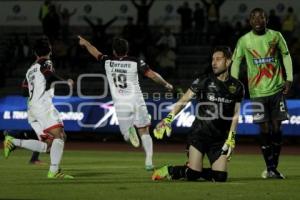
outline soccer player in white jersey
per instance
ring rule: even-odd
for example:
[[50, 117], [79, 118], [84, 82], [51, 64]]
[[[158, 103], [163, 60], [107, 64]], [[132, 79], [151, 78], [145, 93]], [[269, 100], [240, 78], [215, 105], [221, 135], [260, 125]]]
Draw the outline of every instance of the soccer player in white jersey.
[[[51, 179], [72, 179], [74, 176], [67, 175], [62, 172], [59, 166], [62, 158], [66, 135], [63, 128], [63, 123], [59, 115], [59, 113], [54, 106], [52, 100], [54, 93], [54, 88], [50, 87], [53, 82], [58, 80], [62, 81], [63, 80], [54, 73], [54, 69], [52, 65], [52, 61], [50, 59], [51, 47], [47, 38], [39, 38], [34, 45], [34, 51], [36, 56], [36, 60], [27, 71], [24, 86], [28, 85], [28, 91], [29, 95], [28, 100], [28, 120], [40, 140], [33, 140], [29, 139], [25, 140], [21, 139], [17, 139], [9, 135], [5, 136], [4, 145], [4, 154], [5, 158], [8, 158], [11, 152], [17, 147], [24, 148], [33, 151], [42, 152], [46, 152], [50, 151], [50, 160], [51, 162], [47, 177]], [[68, 79], [68, 84], [72, 85], [74, 84], [73, 80]]]
[[150, 118], [147, 109], [140, 87], [139, 82], [138, 73], [142, 74], [159, 84], [164, 86], [168, 90], [172, 90], [173, 86], [166, 81], [157, 73], [151, 70], [145, 62], [136, 58], [128, 56], [128, 52], [129, 46], [126, 40], [118, 38], [114, 39], [112, 47], [113, 51], [113, 55], [111, 56], [104, 55], [85, 39], [79, 36], [79, 44], [87, 49], [89, 53], [95, 57], [99, 61], [101, 61], [105, 69], [115, 109], [119, 124], [120, 130], [126, 142], [129, 140], [134, 147], [140, 147], [140, 141], [134, 127], [136, 127], [140, 136], [146, 154], [145, 165], [146, 170], [153, 170], [152, 155], [153, 157], [153, 144], [151, 136], [149, 134]]

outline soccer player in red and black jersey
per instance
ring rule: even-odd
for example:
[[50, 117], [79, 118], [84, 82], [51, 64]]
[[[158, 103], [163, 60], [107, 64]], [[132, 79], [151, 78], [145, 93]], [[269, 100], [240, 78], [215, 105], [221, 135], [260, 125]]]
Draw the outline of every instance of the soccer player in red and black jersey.
[[[5, 136], [4, 145], [4, 155], [7, 159], [12, 151], [19, 147], [38, 152], [46, 152], [50, 151], [50, 160], [51, 162], [47, 177], [51, 179], [73, 179], [73, 176], [68, 175], [61, 172], [60, 165], [63, 153], [66, 136], [63, 128], [64, 126], [61, 118], [52, 101], [54, 94], [54, 88], [51, 87], [51, 84], [56, 81], [63, 81], [63, 79], [56, 75], [50, 58], [51, 52], [51, 46], [47, 38], [38, 38], [34, 46], [34, 51], [36, 56], [36, 60], [27, 71], [24, 85], [28, 85], [28, 121], [35, 131], [40, 140], [24, 139], [17, 139], [8, 135]], [[73, 80], [69, 79], [66, 82], [70, 85], [74, 84]]]
[[113, 55], [105, 55], [97, 49], [88, 41], [82, 37], [78, 36], [80, 45], [86, 48], [89, 53], [100, 62], [101, 62], [105, 71], [114, 104], [114, 106], [118, 120], [121, 133], [123, 136], [125, 141], [130, 141], [134, 147], [140, 147], [140, 142], [134, 127], [136, 127], [140, 136], [146, 154], [145, 165], [146, 170], [153, 170], [152, 155], [153, 157], [153, 144], [152, 139], [149, 133], [149, 128], [151, 120], [149, 116], [145, 101], [140, 87], [138, 74], [148, 77], [168, 90], [172, 90], [173, 86], [165, 80], [157, 73], [152, 70], [144, 61], [128, 55], [129, 47], [127, 40], [120, 38], [115, 38], [112, 45]]

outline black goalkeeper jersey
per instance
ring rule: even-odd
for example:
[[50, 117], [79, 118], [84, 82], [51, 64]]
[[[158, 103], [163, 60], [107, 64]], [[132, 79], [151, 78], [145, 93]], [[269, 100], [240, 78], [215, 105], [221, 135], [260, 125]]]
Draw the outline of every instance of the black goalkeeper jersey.
[[200, 134], [199, 136], [206, 138], [217, 139], [217, 138], [221, 140], [225, 139], [230, 128], [232, 120], [234, 113], [235, 103], [241, 102], [244, 96], [244, 87], [242, 83], [236, 79], [230, 76], [225, 82], [221, 81], [217, 79], [213, 73], [209, 74], [202, 75], [195, 80], [193, 82], [190, 88], [196, 95], [197, 100], [196, 113], [196, 118], [192, 126], [192, 132], [196, 134]]

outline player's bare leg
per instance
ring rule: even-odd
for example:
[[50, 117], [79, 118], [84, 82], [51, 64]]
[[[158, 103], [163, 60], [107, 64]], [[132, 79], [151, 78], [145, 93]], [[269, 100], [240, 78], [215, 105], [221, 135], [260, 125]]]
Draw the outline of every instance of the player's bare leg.
[[197, 150], [194, 146], [190, 145], [189, 148], [189, 159], [188, 164], [189, 168], [190, 168], [196, 171], [202, 171], [203, 165], [203, 156], [201, 152]]
[[145, 167], [147, 171], [152, 171], [153, 169], [154, 168], [152, 159], [153, 155], [153, 142], [151, 137], [149, 133], [149, 128], [148, 126], [146, 127], [138, 128], [138, 133], [139, 133], [146, 156], [145, 161]]
[[225, 182], [227, 179], [227, 171], [228, 157], [227, 159], [226, 155], [221, 155], [212, 165], [212, 170], [211, 172], [212, 176], [212, 180], [218, 182]]
[[221, 171], [227, 171], [227, 165], [228, 163], [226, 155], [221, 155], [212, 165], [212, 170]]

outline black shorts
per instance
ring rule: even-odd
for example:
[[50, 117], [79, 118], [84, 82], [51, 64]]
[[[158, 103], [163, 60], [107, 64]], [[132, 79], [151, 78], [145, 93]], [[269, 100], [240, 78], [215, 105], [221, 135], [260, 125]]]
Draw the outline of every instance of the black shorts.
[[201, 137], [199, 133], [190, 133], [188, 137], [188, 148], [190, 144], [203, 154], [204, 157], [206, 154], [209, 160], [210, 164], [212, 164], [221, 156], [222, 152], [222, 148], [225, 142], [225, 139], [206, 139]]
[[253, 112], [253, 123], [257, 123], [268, 122], [273, 120], [282, 121], [289, 119], [285, 98], [281, 91], [273, 95], [264, 97], [260, 97], [251, 99]]

